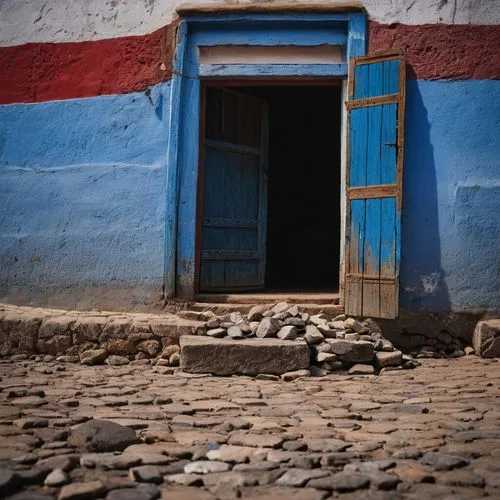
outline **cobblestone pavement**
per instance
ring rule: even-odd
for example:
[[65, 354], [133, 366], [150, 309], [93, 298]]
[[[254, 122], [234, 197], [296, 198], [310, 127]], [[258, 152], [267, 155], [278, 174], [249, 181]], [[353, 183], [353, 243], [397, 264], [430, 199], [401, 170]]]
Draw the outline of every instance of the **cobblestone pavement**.
[[[151, 365], [99, 366], [28, 361], [4, 361], [0, 363], [0, 461], [0, 498], [8, 494], [17, 499], [81, 499], [104, 498], [108, 500], [251, 498], [321, 499], [329, 497], [347, 499], [419, 499], [500, 498], [500, 362], [469, 356], [452, 360], [423, 360], [422, 366], [412, 371], [390, 371], [378, 376], [352, 376], [337, 374], [322, 378], [304, 378], [289, 382], [236, 377], [191, 376]], [[120, 426], [90, 419], [112, 420]]]

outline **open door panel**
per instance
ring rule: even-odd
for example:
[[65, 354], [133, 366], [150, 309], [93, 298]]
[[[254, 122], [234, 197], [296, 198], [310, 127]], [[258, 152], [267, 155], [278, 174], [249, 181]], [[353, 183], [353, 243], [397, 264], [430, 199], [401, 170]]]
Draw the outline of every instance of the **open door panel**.
[[347, 210], [345, 266], [345, 314], [356, 316], [386, 318], [396, 318], [399, 312], [399, 274], [401, 247], [401, 220], [403, 165], [405, 91], [405, 55], [403, 49], [354, 58], [350, 62], [347, 110], [348, 114], [347, 169], [346, 182]]

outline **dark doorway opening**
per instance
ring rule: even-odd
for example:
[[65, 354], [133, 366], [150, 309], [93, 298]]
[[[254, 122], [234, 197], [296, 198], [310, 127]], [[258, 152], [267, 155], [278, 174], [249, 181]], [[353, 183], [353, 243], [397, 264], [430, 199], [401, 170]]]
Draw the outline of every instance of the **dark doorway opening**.
[[340, 230], [340, 169], [341, 105], [341, 86], [274, 86], [270, 87], [241, 87], [236, 90], [264, 99], [269, 107], [268, 207], [267, 218], [267, 250], [265, 284], [267, 290], [280, 291], [337, 291], [339, 286]]
[[[234, 85], [216, 85], [212, 82], [207, 89], [205, 133], [203, 188], [203, 233], [200, 291], [211, 292], [256, 290], [264, 288], [265, 292], [337, 292], [339, 288], [340, 235], [341, 127], [341, 86], [334, 84], [293, 84], [246, 85], [241, 81]], [[253, 249], [253, 244], [247, 242], [248, 238], [255, 239], [256, 230], [249, 227], [247, 219], [255, 219], [254, 210], [261, 198], [252, 187], [255, 182], [263, 182], [267, 189], [267, 217], [264, 217], [266, 239], [265, 250], [265, 271], [258, 286], [237, 286], [240, 276], [250, 276], [256, 261], [248, 261], [240, 249]], [[252, 181], [247, 180], [248, 175], [241, 173], [236, 179], [229, 179], [236, 172], [246, 172], [247, 165], [246, 153], [254, 144], [245, 137], [256, 128], [256, 106], [250, 100], [254, 98], [267, 104], [266, 122], [268, 158], [261, 170], [261, 181], [256, 180], [258, 162], [254, 166]], [[213, 107], [218, 92], [222, 92], [219, 104]], [[221, 229], [210, 227], [210, 224], [227, 226]], [[255, 191], [256, 198], [247, 199]], [[255, 138], [255, 145], [263, 144]], [[214, 171], [214, 165], [221, 170]], [[214, 153], [213, 147], [220, 149]]]

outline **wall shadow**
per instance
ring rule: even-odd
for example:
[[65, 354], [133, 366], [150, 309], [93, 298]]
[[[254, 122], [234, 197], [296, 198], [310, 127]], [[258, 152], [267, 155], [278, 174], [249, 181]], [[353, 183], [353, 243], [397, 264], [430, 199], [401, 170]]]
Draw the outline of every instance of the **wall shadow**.
[[435, 155], [430, 133], [431, 129], [427, 109], [421, 94], [417, 80], [408, 80], [407, 85], [405, 132], [405, 144], [401, 248], [400, 289], [400, 307], [407, 310], [418, 311], [426, 310], [445, 311], [450, 309], [450, 300], [444, 272], [441, 265], [441, 245], [439, 227], [439, 207]]

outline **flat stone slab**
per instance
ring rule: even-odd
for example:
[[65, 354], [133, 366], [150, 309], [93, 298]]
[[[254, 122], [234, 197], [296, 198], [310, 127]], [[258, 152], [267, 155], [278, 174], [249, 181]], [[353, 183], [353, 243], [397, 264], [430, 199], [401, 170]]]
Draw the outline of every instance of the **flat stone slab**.
[[187, 335], [180, 338], [181, 353], [180, 358], [180, 370], [191, 373], [210, 373], [216, 375], [230, 375], [234, 374], [255, 375], [262, 373], [280, 375], [286, 372], [309, 368], [309, 350], [305, 341], [293, 341], [265, 338], [258, 338], [235, 340], [227, 338], [219, 339], [200, 336], [191, 336]]

